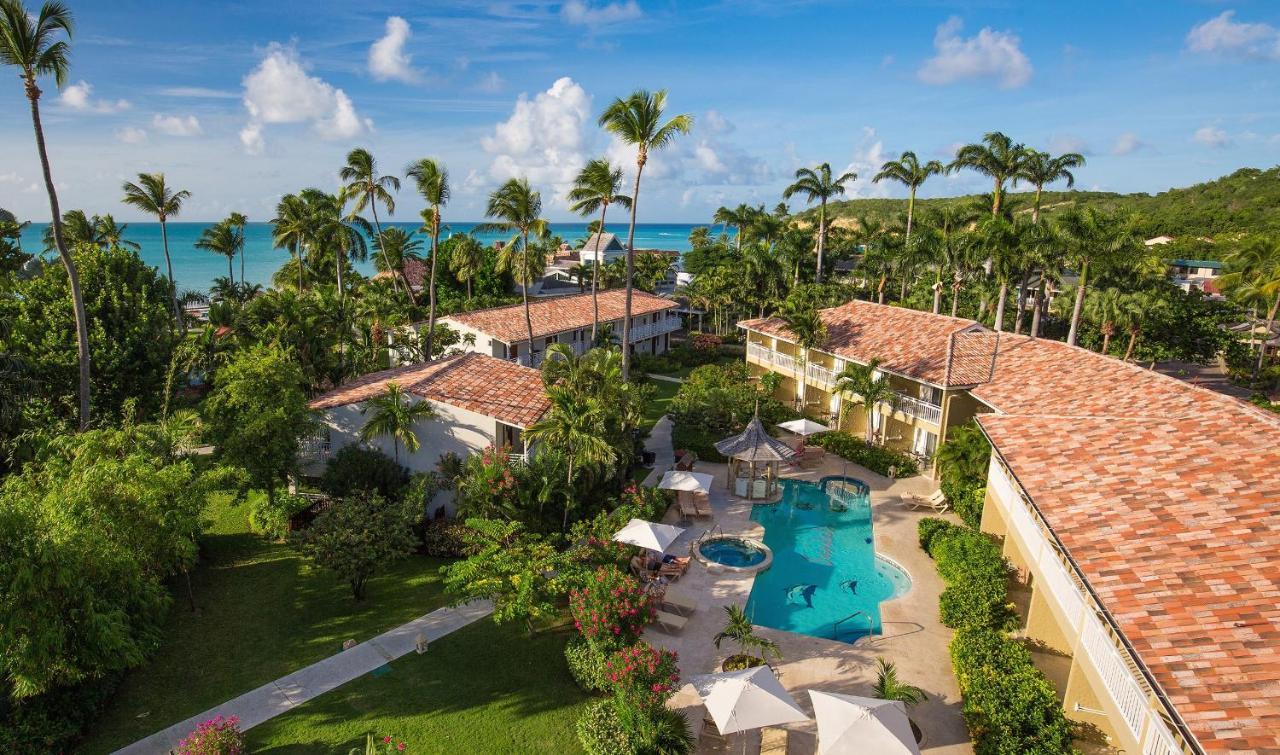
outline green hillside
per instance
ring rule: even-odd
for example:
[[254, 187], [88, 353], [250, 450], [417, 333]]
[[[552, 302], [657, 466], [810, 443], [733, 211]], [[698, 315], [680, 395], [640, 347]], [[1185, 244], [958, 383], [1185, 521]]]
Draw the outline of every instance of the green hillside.
[[[1244, 168], [1212, 181], [1153, 194], [1121, 194], [1108, 192], [1066, 191], [1044, 192], [1043, 206], [1048, 214], [1076, 203], [1139, 214], [1146, 235], [1209, 236], [1242, 231], [1280, 233], [1280, 166], [1268, 169]], [[905, 212], [903, 199], [854, 199], [832, 203], [827, 209], [835, 218], [853, 218], [866, 217], [883, 221]], [[975, 201], [977, 195], [959, 197], [919, 200], [916, 206], [926, 208], [954, 202]], [[1006, 195], [1017, 202], [1020, 209], [1029, 212], [1033, 195], [1028, 192], [1017, 192]], [[811, 210], [804, 213], [807, 218], [815, 211]]]

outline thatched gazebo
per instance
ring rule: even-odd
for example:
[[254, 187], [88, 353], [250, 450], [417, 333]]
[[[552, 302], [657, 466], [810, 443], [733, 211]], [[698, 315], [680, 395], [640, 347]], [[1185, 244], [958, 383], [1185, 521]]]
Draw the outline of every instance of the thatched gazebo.
[[754, 501], [766, 501], [774, 499], [779, 493], [777, 482], [781, 463], [795, 457], [795, 451], [781, 441], [770, 436], [765, 429], [757, 413], [740, 435], [725, 439], [715, 444], [717, 451], [730, 459], [727, 480], [730, 490], [737, 496]]

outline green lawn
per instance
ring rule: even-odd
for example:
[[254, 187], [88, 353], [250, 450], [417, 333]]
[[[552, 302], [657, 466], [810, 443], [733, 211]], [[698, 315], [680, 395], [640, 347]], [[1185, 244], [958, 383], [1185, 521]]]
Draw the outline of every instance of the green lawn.
[[249, 532], [246, 505], [230, 506], [230, 496], [216, 496], [205, 514], [214, 521], [204, 536], [201, 565], [191, 575], [199, 614], [190, 613], [184, 591], [177, 594], [161, 648], [148, 664], [130, 673], [77, 752], [106, 753], [339, 651], [344, 639], [364, 640], [446, 604], [438, 570], [446, 561], [411, 555], [370, 580], [367, 600], [355, 603], [347, 585], [330, 573], [314, 568], [288, 545], [270, 542]]
[[[744, 356], [740, 354], [721, 352], [716, 357], [712, 364], [722, 365], [743, 362]], [[664, 372], [653, 374], [660, 374], [685, 380], [696, 367], [692, 366], [685, 366], [672, 371]]]
[[655, 394], [646, 408], [641, 426], [646, 432], [667, 412], [670, 403], [680, 388], [680, 384], [661, 380], [650, 380], [649, 382], [655, 389]]
[[351, 748], [362, 747], [366, 734], [391, 735], [408, 743], [407, 753], [581, 753], [574, 725], [588, 699], [577, 687], [568, 673], [562, 650], [572, 630], [545, 631], [530, 639], [518, 625], [497, 626], [488, 618], [433, 643], [425, 655], [410, 654], [388, 665], [389, 673], [362, 677], [246, 732], [250, 751], [277, 755], [327, 753], [345, 755]]

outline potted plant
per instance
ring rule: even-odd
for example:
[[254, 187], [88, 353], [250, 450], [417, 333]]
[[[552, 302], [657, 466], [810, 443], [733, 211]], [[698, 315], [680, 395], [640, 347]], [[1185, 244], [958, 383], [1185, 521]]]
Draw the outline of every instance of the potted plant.
[[[876, 660], [877, 672], [877, 679], [873, 687], [873, 696], [879, 699], [898, 701], [904, 704], [908, 708], [928, 699], [927, 694], [919, 687], [902, 682], [897, 675], [895, 664], [879, 656]], [[917, 743], [921, 743], [923, 739], [923, 733], [914, 721], [908, 715], [908, 720]]]
[[[722, 671], [733, 671], [765, 665], [770, 655], [776, 661], [781, 659], [781, 653], [777, 643], [756, 634], [752, 623], [741, 606], [735, 605], [724, 606], [728, 618], [724, 627], [713, 639], [718, 650], [724, 640], [731, 640], [737, 644], [739, 652], [726, 658], [722, 665]], [[755, 655], [751, 651], [760, 653]]]

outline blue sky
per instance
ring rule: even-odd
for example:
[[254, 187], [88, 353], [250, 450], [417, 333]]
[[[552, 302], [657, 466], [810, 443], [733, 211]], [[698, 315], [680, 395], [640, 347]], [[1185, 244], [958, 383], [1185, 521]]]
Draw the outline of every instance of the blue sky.
[[[825, 161], [860, 173], [851, 195], [901, 196], [900, 188], [869, 182], [879, 164], [906, 149], [945, 160], [959, 144], [997, 129], [1040, 149], [1084, 151], [1089, 164], [1077, 173], [1079, 188], [1152, 192], [1209, 179], [1246, 165], [1268, 167], [1280, 162], [1280, 4], [1260, 1], [1070, 2], [674, 2], [575, 0], [566, 3], [436, 2], [169, 2], [69, 0], [77, 22], [69, 87], [59, 94], [48, 80], [42, 109], [62, 205], [138, 219], [119, 203], [119, 182], [140, 171], [161, 171], [193, 193], [185, 219], [214, 220], [235, 209], [266, 221], [279, 195], [311, 185], [332, 190], [346, 151], [357, 145], [371, 148], [385, 171], [396, 171], [418, 156], [437, 156], [450, 168], [455, 192], [447, 214], [459, 220], [480, 219], [485, 194], [510, 175], [526, 175], [542, 191], [549, 218], [570, 219], [562, 194], [583, 161], [603, 154], [631, 164], [633, 154], [598, 130], [594, 120], [611, 99], [638, 87], [670, 89], [670, 110], [694, 114], [696, 130], [647, 167], [640, 205], [641, 222], [706, 221], [717, 206], [745, 201], [773, 205], [796, 167]], [[0, 204], [33, 221], [48, 220], [30, 126], [19, 81], [0, 76]], [[925, 196], [987, 189], [984, 179], [963, 173], [926, 183]], [[411, 219], [422, 205], [405, 187], [395, 218]]]

